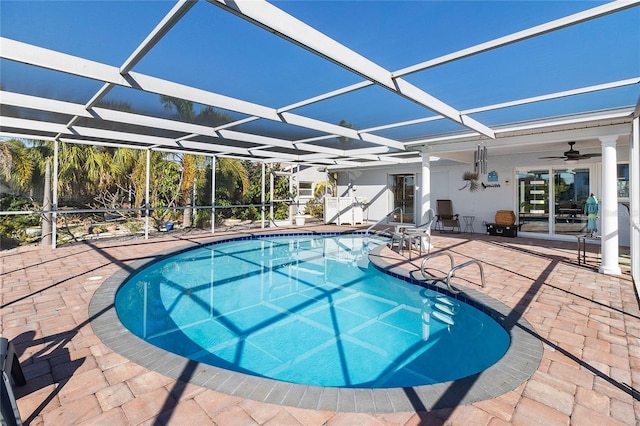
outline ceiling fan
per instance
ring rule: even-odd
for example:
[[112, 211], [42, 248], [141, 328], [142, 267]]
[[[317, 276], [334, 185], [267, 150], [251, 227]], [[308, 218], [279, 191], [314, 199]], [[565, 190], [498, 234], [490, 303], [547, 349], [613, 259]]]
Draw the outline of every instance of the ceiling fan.
[[586, 159], [595, 157], [599, 157], [602, 155], [598, 153], [588, 154], [580, 154], [580, 151], [574, 150], [573, 145], [575, 145], [574, 141], [571, 142], [568, 142], [570, 149], [564, 152], [562, 156], [554, 156], [540, 157], [540, 159], [565, 159], [565, 161], [577, 161], [582, 159]]

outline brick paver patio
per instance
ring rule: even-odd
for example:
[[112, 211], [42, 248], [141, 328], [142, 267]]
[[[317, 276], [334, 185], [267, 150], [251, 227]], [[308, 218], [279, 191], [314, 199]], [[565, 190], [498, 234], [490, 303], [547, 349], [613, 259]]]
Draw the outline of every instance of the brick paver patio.
[[[436, 249], [449, 249], [458, 262], [472, 258], [482, 261], [488, 286], [480, 289], [477, 271], [462, 269], [455, 280], [458, 285], [472, 287], [502, 302], [531, 323], [545, 350], [537, 371], [521, 386], [493, 399], [429, 412], [370, 413], [341, 413], [303, 409], [264, 403], [232, 396], [169, 378], [140, 366], [109, 349], [93, 332], [87, 308], [92, 296], [104, 280], [118, 271], [128, 271], [134, 262], [189, 242], [209, 241], [211, 234], [167, 234], [147, 240], [110, 241], [98, 240], [57, 248], [26, 247], [0, 252], [0, 308], [1, 334], [15, 343], [28, 384], [14, 389], [23, 422], [34, 425], [108, 424], [237, 425], [411, 425], [424, 424], [471, 425], [529, 424], [560, 425], [640, 425], [640, 312], [631, 277], [624, 266], [622, 277], [599, 275], [593, 257], [587, 266], [577, 264], [576, 244], [546, 240], [500, 238], [477, 234], [442, 234], [435, 232], [432, 240]], [[414, 253], [413, 262], [387, 248], [382, 254], [409, 274], [416, 273], [421, 262]], [[441, 257], [428, 262], [436, 275], [448, 270], [448, 259]]]

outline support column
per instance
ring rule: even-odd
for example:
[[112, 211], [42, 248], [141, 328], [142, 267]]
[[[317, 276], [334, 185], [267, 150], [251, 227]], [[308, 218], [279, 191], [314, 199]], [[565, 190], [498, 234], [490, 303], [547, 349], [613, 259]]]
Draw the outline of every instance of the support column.
[[261, 164], [261, 228], [264, 229], [265, 227], [265, 217], [266, 213], [265, 206], [265, 199], [266, 201], [265, 193], [266, 187], [265, 189], [266, 181], [265, 182], [266, 175], [265, 168], [265, 164], [263, 161]]
[[421, 197], [421, 219], [418, 224], [425, 224], [430, 219], [427, 215], [428, 210], [431, 208], [430, 172], [430, 147], [424, 146], [421, 152], [421, 158], [422, 162], [421, 169], [421, 182], [420, 189]]
[[57, 229], [58, 195], [58, 184], [59, 162], [59, 143], [57, 139], [54, 142], [53, 172], [52, 197], [52, 206], [53, 212], [51, 222], [51, 233], [52, 237], [51, 244], [54, 249], [57, 247]]
[[270, 169], [270, 188], [269, 209], [269, 213], [270, 217], [269, 222], [269, 227], [275, 226], [274, 219], [274, 206], [273, 202], [274, 198], [274, 174], [273, 165]]
[[631, 139], [629, 153], [629, 179], [630, 191], [629, 195], [630, 201], [630, 219], [631, 223], [630, 236], [631, 234], [630, 242], [631, 274], [635, 283], [637, 295], [640, 297], [640, 117], [636, 116], [633, 121]]
[[46, 212], [41, 215], [41, 238], [40, 245], [47, 246], [52, 244], [52, 219], [51, 182], [51, 160], [47, 157], [45, 168], [44, 189], [42, 210]]
[[602, 259], [599, 271], [601, 273], [611, 275], [621, 275], [621, 270], [619, 264], [618, 214], [617, 195], [617, 159], [616, 146], [617, 136], [600, 137], [602, 144], [602, 192], [599, 212], [601, 220], [601, 249]]
[[146, 160], [145, 183], [145, 232], [144, 236], [145, 240], [149, 238], [149, 230], [150, 208], [150, 199], [149, 201], [150, 193], [150, 163], [151, 149], [146, 149]]
[[216, 157], [212, 155], [211, 160], [211, 174], [212, 172], [211, 181], [211, 233], [214, 234], [215, 232], [215, 206], [216, 198], [215, 200], [216, 178], [215, 180], [216, 172]]

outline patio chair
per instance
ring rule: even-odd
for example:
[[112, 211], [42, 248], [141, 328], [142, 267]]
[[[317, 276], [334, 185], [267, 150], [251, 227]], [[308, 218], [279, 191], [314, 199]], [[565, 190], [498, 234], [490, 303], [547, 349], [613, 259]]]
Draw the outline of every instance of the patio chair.
[[397, 226], [389, 245], [392, 249], [395, 244], [398, 248], [398, 252], [404, 253], [405, 246], [409, 251], [409, 259], [411, 259], [411, 251], [414, 246], [419, 248], [419, 250], [421, 256], [424, 250], [428, 255], [431, 246], [430, 239], [430, 232], [436, 217], [432, 209], [429, 209], [426, 214], [427, 218], [426, 222], [417, 226], [413, 227]]
[[459, 215], [453, 213], [452, 200], [437, 200], [437, 209], [438, 213], [436, 217], [436, 228], [443, 232], [447, 231], [447, 228], [451, 228], [450, 231], [455, 231], [457, 227], [457, 233], [461, 232], [460, 222], [459, 219]]
[[13, 344], [6, 338], [0, 336], [0, 364], [1, 368], [0, 375], [0, 424], [12, 426], [21, 426], [22, 422], [13, 391], [11, 380], [18, 386], [26, 385], [26, 381], [16, 353]]

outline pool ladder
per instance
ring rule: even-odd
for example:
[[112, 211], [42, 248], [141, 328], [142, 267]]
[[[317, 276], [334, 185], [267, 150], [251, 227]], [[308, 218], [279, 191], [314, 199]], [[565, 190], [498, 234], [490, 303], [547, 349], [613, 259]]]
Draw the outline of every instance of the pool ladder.
[[425, 273], [425, 265], [428, 259], [444, 255], [448, 256], [450, 260], [451, 268], [445, 278], [436, 278], [437, 280], [444, 281], [450, 291], [455, 294], [460, 293], [461, 290], [459, 290], [452, 286], [451, 282], [451, 278], [455, 276], [455, 272], [458, 270], [473, 264], [477, 264], [479, 268], [482, 286], [484, 289], [485, 285], [485, 280], [483, 267], [480, 261], [473, 259], [455, 266], [453, 256], [449, 252], [444, 250], [435, 253], [429, 254], [422, 260], [420, 271], [425, 279], [435, 278]]

